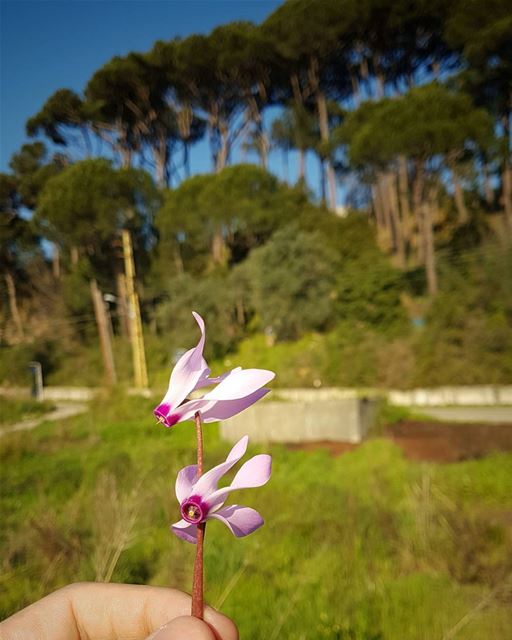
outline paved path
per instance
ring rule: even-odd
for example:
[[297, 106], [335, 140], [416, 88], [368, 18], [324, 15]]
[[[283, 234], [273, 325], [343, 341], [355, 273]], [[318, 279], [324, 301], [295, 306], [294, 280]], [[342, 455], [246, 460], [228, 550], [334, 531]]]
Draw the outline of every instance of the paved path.
[[512, 407], [499, 406], [493, 407], [416, 407], [415, 410], [422, 414], [427, 415], [439, 420], [462, 422], [495, 423], [505, 423], [512, 424]]
[[32, 419], [21, 421], [4, 427], [0, 427], [0, 436], [10, 433], [20, 431], [25, 431], [32, 430], [45, 421], [53, 421], [66, 419], [85, 412], [88, 408], [86, 404], [78, 403], [58, 403], [55, 409], [48, 413], [44, 414]]

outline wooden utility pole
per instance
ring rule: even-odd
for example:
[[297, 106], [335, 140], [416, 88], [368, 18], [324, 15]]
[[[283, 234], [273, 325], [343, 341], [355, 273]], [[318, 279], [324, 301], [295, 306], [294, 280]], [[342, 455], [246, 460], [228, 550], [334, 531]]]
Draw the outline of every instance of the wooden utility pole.
[[135, 383], [135, 387], [140, 388], [148, 388], [148, 379], [144, 346], [139, 301], [135, 286], [135, 270], [130, 232], [123, 229], [122, 233], [124, 262], [125, 266], [126, 286], [129, 305], [130, 335], [132, 345], [133, 363]]
[[108, 384], [113, 385], [117, 382], [117, 379], [111, 341], [111, 334], [107, 317], [104, 300], [95, 280], [91, 280], [91, 292], [99, 335], [100, 339], [100, 343], [105, 372]]

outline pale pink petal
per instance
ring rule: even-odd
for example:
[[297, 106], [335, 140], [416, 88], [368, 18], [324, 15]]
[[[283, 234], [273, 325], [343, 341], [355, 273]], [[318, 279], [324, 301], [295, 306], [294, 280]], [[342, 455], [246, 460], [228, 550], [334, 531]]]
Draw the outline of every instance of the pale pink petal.
[[266, 388], [261, 388], [245, 397], [233, 400], [226, 400], [212, 401], [211, 407], [205, 408], [201, 411], [203, 422], [208, 423], [222, 420], [226, 420], [241, 412], [265, 396], [270, 390]]
[[264, 521], [260, 514], [252, 508], [235, 505], [223, 508], [218, 511], [208, 515], [206, 519], [217, 519], [224, 523], [236, 537], [243, 537], [251, 533], [263, 525]]
[[196, 347], [189, 350], [179, 359], [171, 373], [168, 390], [162, 401], [161, 405], [169, 405], [171, 410], [181, 404], [188, 394], [192, 392], [200, 379], [209, 375], [209, 370], [206, 362], [203, 357], [203, 353], [205, 340], [205, 327], [204, 322], [199, 314], [193, 312], [193, 315], [199, 326], [201, 333], [200, 339]]
[[236, 400], [248, 396], [265, 385], [275, 377], [275, 373], [271, 371], [260, 369], [239, 369], [233, 371], [225, 378], [211, 391], [205, 394], [204, 398], [211, 400]]
[[271, 456], [266, 454], [259, 454], [245, 462], [235, 476], [232, 483], [228, 486], [217, 490], [207, 496], [207, 502], [210, 508], [216, 507], [223, 502], [231, 491], [238, 489], [254, 488], [264, 485], [269, 479], [271, 474], [272, 462]]
[[189, 420], [194, 420], [195, 414], [199, 411], [202, 415], [204, 411], [208, 411], [216, 402], [207, 400], [200, 398], [198, 399], [185, 402], [171, 412], [166, 421], [167, 426], [171, 426], [179, 422], [183, 422]]
[[196, 385], [194, 391], [211, 385], [218, 384], [228, 376], [234, 371], [241, 370], [241, 367], [237, 367], [237, 368], [215, 377], [209, 377], [209, 368], [206, 374], [200, 379]]
[[216, 489], [219, 479], [226, 473], [242, 458], [246, 451], [248, 443], [248, 436], [244, 436], [236, 443], [228, 455], [225, 462], [220, 464], [203, 474], [192, 487], [192, 492], [196, 495], [203, 497], [207, 496]]
[[194, 420], [195, 414], [200, 411], [203, 423], [209, 423], [227, 419], [241, 412], [256, 402], [267, 394], [271, 390], [264, 388], [256, 391], [246, 397], [235, 400], [229, 400], [221, 401], [209, 400], [205, 397], [185, 402], [176, 408], [172, 409], [167, 405], [161, 404], [155, 409], [154, 413], [167, 427], [171, 427], [179, 422], [183, 422], [189, 420]]
[[175, 490], [178, 501], [180, 503], [190, 496], [192, 487], [197, 478], [197, 465], [189, 465], [180, 470], [177, 476], [175, 486]]
[[171, 530], [179, 537], [191, 543], [197, 543], [197, 526], [189, 523], [183, 519], [171, 525]]

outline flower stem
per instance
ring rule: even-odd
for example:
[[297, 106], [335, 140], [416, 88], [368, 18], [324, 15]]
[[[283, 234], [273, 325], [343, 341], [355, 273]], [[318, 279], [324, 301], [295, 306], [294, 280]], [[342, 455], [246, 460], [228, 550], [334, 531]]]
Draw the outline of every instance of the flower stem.
[[[203, 620], [204, 605], [203, 596], [203, 546], [206, 523], [201, 523], [197, 525], [197, 539], [193, 578], [191, 615]], [[197, 441], [197, 477], [199, 478], [203, 472], [203, 448], [202, 421], [200, 412], [196, 412], [195, 418]]]

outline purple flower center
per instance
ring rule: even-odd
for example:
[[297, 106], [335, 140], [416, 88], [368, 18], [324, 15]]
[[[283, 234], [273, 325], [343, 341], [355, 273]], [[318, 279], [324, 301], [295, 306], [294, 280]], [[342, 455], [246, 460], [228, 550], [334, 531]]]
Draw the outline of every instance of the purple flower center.
[[164, 403], [155, 408], [154, 414], [158, 421], [162, 423], [167, 427], [171, 427], [179, 421], [179, 416], [175, 414], [169, 414], [170, 405]]
[[181, 514], [184, 520], [192, 524], [198, 524], [206, 519], [208, 511], [208, 507], [204, 504], [199, 496], [191, 496], [181, 503]]

